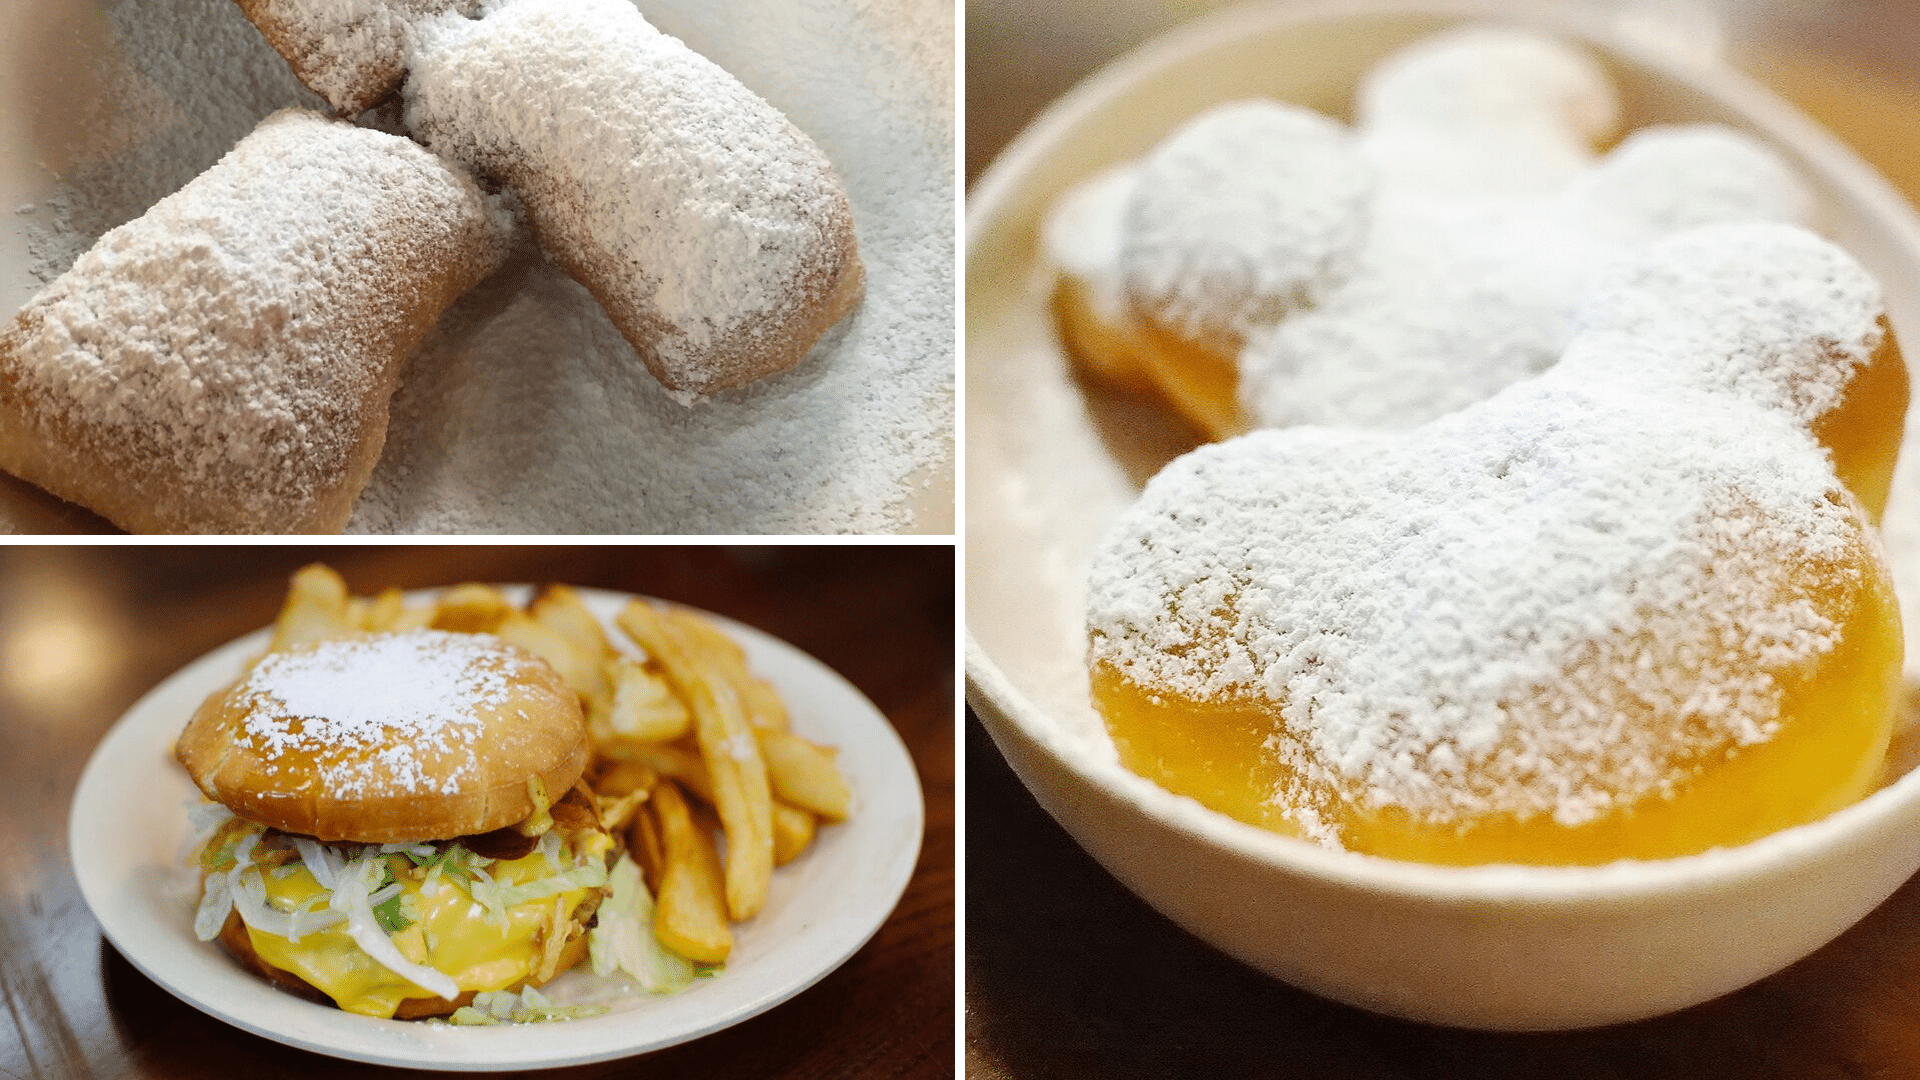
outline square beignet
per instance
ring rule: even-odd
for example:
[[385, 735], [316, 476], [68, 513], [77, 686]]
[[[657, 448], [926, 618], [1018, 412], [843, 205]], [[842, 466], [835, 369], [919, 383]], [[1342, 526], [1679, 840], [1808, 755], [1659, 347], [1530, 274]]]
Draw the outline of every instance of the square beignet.
[[109, 232], [0, 329], [0, 468], [141, 532], [338, 532], [380, 455], [397, 374], [445, 309], [503, 259], [512, 220], [469, 177], [410, 141], [297, 110], [272, 114], [213, 167], [136, 219]]
[[235, 0], [271, 45], [286, 59], [300, 81], [344, 116], [352, 117], [393, 95], [406, 75], [408, 45], [412, 24], [425, 16], [447, 13], [474, 14], [480, 0]]
[[857, 304], [863, 279], [850, 205], [832, 164], [806, 134], [730, 74], [647, 22], [626, 0], [503, 0], [476, 21], [442, 17], [422, 25], [405, 91], [407, 128], [428, 146], [514, 188], [547, 254], [591, 291], [658, 381], [685, 397], [739, 386], [799, 364], [822, 334]]

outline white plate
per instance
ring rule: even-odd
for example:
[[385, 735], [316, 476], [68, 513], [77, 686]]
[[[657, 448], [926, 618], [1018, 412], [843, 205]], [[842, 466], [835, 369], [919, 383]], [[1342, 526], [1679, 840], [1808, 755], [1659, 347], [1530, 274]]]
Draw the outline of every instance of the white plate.
[[[368, 1018], [281, 993], [236, 965], [219, 945], [197, 941], [193, 932], [196, 874], [177, 856], [190, 831], [182, 804], [198, 794], [172, 755], [173, 742], [194, 708], [208, 695], [237, 678], [247, 660], [266, 649], [268, 629], [249, 634], [196, 660], [151, 690], [108, 732], [79, 781], [70, 817], [70, 847], [81, 891], [110, 941], [138, 969], [184, 1001], [220, 1019], [267, 1038], [327, 1055], [374, 1063], [460, 1071], [553, 1067], [607, 1060], [667, 1047], [720, 1030], [778, 1005], [837, 968], [874, 934], [898, 901], [917, 861], [923, 826], [923, 800], [912, 761], [887, 719], [847, 680], [792, 646], [742, 624], [713, 617], [746, 651], [752, 670], [779, 689], [798, 733], [839, 748], [839, 763], [856, 799], [850, 821], [822, 827], [808, 851], [775, 872], [765, 910], [736, 928], [736, 944], [726, 970], [676, 996], [633, 995], [604, 1016], [561, 1023], [467, 1028]], [[576, 970], [548, 987], [556, 999], [577, 998], [597, 984], [591, 975]], [[629, 596], [582, 589], [588, 604], [608, 623]]]

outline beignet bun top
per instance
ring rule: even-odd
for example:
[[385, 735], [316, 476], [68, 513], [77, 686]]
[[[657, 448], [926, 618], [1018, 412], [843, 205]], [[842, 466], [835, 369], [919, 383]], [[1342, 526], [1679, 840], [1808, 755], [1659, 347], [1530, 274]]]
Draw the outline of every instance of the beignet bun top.
[[447, 839], [492, 831], [524, 820], [536, 810], [530, 783], [536, 780], [549, 798], [558, 799], [580, 778], [588, 758], [587, 730], [577, 696], [543, 660], [491, 636], [426, 630], [326, 640], [260, 658], [238, 682], [206, 699], [177, 742], [177, 756], [203, 792], [248, 820], [327, 841], [386, 843]]

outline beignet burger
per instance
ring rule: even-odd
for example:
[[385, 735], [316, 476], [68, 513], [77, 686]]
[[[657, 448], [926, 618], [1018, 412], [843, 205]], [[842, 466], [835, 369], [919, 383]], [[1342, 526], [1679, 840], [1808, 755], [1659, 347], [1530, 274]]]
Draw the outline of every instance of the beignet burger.
[[324, 994], [344, 1010], [373, 1016], [413, 1018], [451, 1013], [479, 993], [539, 986], [579, 961], [588, 950], [584, 931], [604, 895], [613, 844], [590, 792], [578, 785], [590, 752], [579, 698], [545, 662], [494, 637], [423, 630], [327, 640], [264, 656], [235, 685], [207, 699], [177, 742], [177, 756], [214, 805], [204, 809], [210, 834], [198, 854], [204, 884], [195, 928], [202, 940], [220, 939], [244, 964], [293, 989]]

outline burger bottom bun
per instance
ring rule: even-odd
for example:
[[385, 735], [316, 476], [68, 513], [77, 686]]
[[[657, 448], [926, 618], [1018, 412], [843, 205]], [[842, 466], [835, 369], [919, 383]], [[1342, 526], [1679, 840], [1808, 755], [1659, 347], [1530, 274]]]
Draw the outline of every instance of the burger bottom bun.
[[[331, 999], [300, 977], [266, 963], [255, 951], [245, 925], [237, 911], [231, 911], [218, 937], [221, 942], [243, 967], [270, 980], [295, 995], [320, 1004], [332, 1004]], [[476, 995], [475, 991], [468, 991], [451, 1000], [441, 997], [404, 999], [394, 1014], [396, 1019], [409, 1020], [448, 1015], [461, 1007], [471, 1004]], [[588, 939], [584, 933], [576, 936], [563, 947], [554, 976], [565, 972], [583, 960], [588, 952]], [[541, 986], [547, 981], [528, 978], [512, 984], [507, 990], [517, 992], [528, 986]]]

